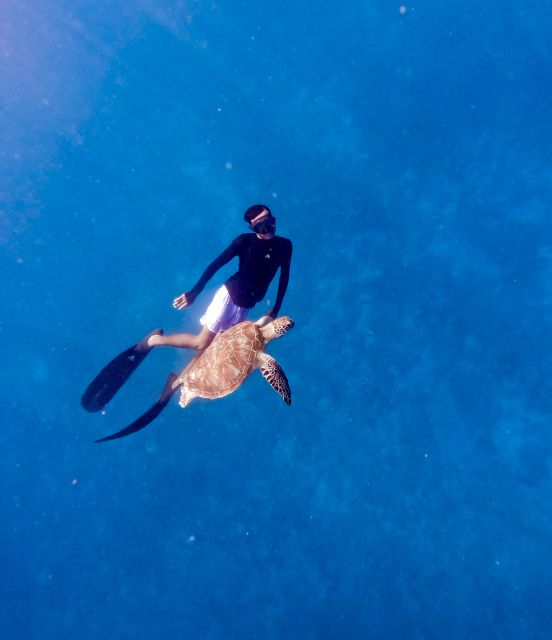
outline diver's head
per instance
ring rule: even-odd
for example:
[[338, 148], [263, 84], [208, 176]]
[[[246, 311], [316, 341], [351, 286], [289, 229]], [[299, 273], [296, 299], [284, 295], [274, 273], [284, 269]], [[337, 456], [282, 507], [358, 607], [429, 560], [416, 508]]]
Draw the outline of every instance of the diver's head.
[[244, 219], [256, 235], [261, 239], [270, 239], [274, 237], [276, 230], [276, 219], [272, 214], [270, 210], [267, 206], [260, 204], [251, 206], [247, 209], [244, 215]]

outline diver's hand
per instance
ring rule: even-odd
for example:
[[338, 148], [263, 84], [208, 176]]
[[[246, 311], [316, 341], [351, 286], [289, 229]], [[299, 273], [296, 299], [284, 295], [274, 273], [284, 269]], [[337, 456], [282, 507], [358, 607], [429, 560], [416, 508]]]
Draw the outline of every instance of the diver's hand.
[[187, 292], [180, 295], [173, 300], [173, 308], [180, 310], [192, 304], [195, 298], [195, 297], [191, 292]]

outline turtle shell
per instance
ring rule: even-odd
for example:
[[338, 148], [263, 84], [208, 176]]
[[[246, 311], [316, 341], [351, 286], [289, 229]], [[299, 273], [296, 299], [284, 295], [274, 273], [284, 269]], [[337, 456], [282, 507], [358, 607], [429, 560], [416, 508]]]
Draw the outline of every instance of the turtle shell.
[[265, 341], [258, 326], [254, 322], [247, 321], [238, 324], [217, 335], [207, 349], [193, 359], [179, 376], [178, 381], [186, 387], [189, 393], [201, 397], [211, 399], [221, 398], [233, 392], [245, 379], [253, 369], [257, 354], [265, 347]]

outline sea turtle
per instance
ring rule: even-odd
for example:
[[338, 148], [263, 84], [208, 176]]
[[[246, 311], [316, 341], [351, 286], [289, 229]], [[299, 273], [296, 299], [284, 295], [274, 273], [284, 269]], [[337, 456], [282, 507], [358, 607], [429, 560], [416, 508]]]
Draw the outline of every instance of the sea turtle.
[[291, 393], [285, 373], [273, 357], [264, 352], [264, 348], [268, 342], [283, 335], [293, 327], [294, 323], [290, 317], [283, 316], [273, 320], [269, 316], [264, 316], [256, 322], [248, 321], [242, 322], [223, 332], [218, 333], [208, 348], [195, 357], [176, 379], [173, 383], [173, 389], [180, 387], [180, 406], [184, 408], [196, 397], [211, 399], [221, 398], [235, 391], [255, 368], [258, 368], [267, 381], [279, 394], [287, 405], [291, 405]]
[[173, 394], [180, 388], [180, 406], [185, 407], [196, 397], [211, 399], [221, 398], [235, 391], [255, 368], [258, 368], [267, 381], [279, 394], [287, 405], [291, 405], [291, 393], [286, 375], [273, 357], [264, 352], [264, 348], [269, 341], [285, 334], [294, 326], [293, 320], [286, 316], [279, 317], [273, 320], [270, 316], [264, 316], [255, 322], [247, 321], [240, 323], [217, 335], [206, 349], [194, 357], [179, 375], [172, 373], [168, 376], [161, 394], [155, 404], [129, 426], [111, 435], [96, 441], [101, 442], [123, 437], [142, 429], [155, 419], [168, 403]]

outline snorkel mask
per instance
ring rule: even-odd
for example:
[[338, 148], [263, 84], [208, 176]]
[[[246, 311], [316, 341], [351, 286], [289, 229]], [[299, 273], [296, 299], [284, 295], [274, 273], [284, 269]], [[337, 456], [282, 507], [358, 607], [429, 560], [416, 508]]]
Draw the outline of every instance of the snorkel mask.
[[270, 214], [255, 224], [251, 226], [252, 230], [257, 234], [261, 234], [274, 233], [276, 225], [276, 218]]

